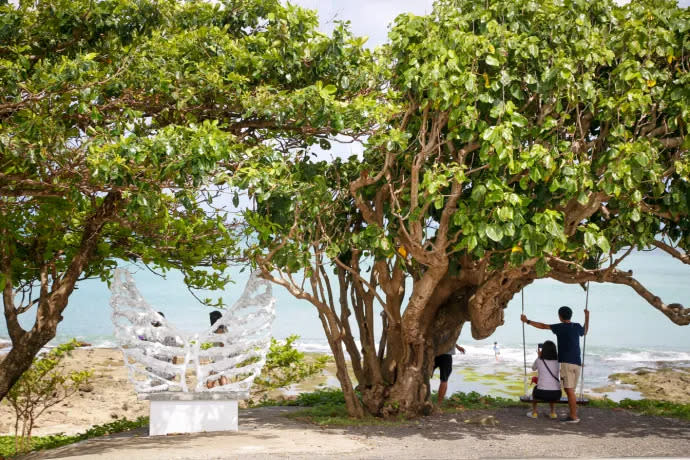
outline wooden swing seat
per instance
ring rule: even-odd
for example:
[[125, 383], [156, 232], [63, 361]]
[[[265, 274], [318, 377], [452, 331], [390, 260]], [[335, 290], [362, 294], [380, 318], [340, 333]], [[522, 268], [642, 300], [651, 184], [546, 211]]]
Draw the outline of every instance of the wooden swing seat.
[[[524, 395], [520, 397], [520, 402], [527, 403], [538, 402], [545, 403], [550, 401], [539, 400], [541, 399], [535, 399], [530, 395]], [[588, 405], [590, 401], [586, 398], [577, 398], [577, 405]], [[568, 404], [568, 400], [565, 396], [557, 401], [552, 401], [556, 404]]]

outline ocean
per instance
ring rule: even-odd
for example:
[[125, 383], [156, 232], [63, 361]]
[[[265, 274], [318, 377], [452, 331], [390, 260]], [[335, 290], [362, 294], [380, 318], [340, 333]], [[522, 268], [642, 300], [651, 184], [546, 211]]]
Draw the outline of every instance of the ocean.
[[[585, 386], [586, 390], [607, 385], [611, 374], [630, 371], [640, 367], [690, 366], [690, 327], [677, 326], [626, 286], [592, 283], [589, 297], [590, 328], [586, 346], [585, 371]], [[472, 340], [468, 326], [461, 334], [459, 342], [468, 352], [454, 357], [455, 375], [462, 375], [463, 369], [471, 369], [480, 375], [508, 373], [522, 385], [523, 361], [521, 299], [518, 293], [505, 311], [505, 323], [489, 339]], [[109, 299], [110, 293], [106, 284], [96, 280], [89, 280], [81, 283], [71, 298], [53, 344], [61, 343], [74, 337], [95, 347], [116, 347], [110, 315]], [[164, 312], [167, 319], [185, 330], [200, 330], [209, 324], [209, 308], [199, 304], [183, 285], [181, 273], [170, 272], [163, 278], [140, 266], [122, 265], [132, 271], [140, 292], [156, 310]], [[633, 253], [620, 265], [623, 269], [632, 270], [636, 278], [667, 303], [677, 302], [687, 305], [690, 298], [690, 268], [658, 251]], [[273, 286], [277, 304], [272, 336], [281, 339], [296, 333], [300, 338], [297, 346], [303, 351], [328, 353], [329, 349], [315, 307], [305, 301], [297, 300], [281, 287]], [[574, 311], [573, 321], [582, 322], [586, 292], [578, 285], [565, 285], [549, 279], [537, 281], [524, 290], [526, 315], [533, 320], [548, 323], [557, 323], [557, 307], [568, 304]], [[501, 395], [507, 394], [504, 386], [483, 385], [480, 378], [462, 378], [458, 376], [450, 380], [449, 391], [479, 391]], [[526, 357], [529, 368], [536, 357], [536, 344], [555, 337], [550, 332], [525, 326]], [[232, 273], [235, 282], [219, 295], [229, 304], [239, 297], [249, 274], [235, 269]], [[30, 310], [20, 318], [24, 327], [30, 327], [34, 318]], [[501, 350], [500, 361], [494, 360], [493, 341], [498, 341]], [[0, 324], [0, 341], [7, 340], [6, 324]]]

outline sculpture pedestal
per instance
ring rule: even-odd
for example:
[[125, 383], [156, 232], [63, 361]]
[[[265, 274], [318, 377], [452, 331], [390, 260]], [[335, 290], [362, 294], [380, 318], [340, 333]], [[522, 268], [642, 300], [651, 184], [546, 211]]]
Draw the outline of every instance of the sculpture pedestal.
[[238, 400], [248, 398], [247, 392], [207, 392], [195, 393], [173, 392], [155, 393], [141, 394], [138, 398], [150, 401], [150, 418], [149, 435], [153, 436], [177, 433], [190, 433], [220, 431], [238, 431]]

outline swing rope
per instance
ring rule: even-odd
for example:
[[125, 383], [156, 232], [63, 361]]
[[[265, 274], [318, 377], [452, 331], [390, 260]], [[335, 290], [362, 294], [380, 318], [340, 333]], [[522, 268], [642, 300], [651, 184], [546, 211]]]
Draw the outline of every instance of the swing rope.
[[[582, 363], [581, 373], [580, 394], [580, 399], [583, 399], [584, 391], [584, 373], [585, 367], [586, 345], [587, 333], [585, 333], [583, 340]], [[586, 296], [585, 311], [589, 310], [588, 309], [589, 291], [590, 287], [590, 283], [588, 280], [586, 290]], [[524, 329], [524, 322], [523, 327]]]
[[[525, 324], [526, 323], [522, 322], [522, 328], [523, 350], [524, 372], [524, 393], [526, 396], [530, 393], [528, 391], [527, 368], [526, 353], [525, 330]], [[524, 315], [525, 311], [524, 304], [524, 286], [521, 290], [522, 315]]]

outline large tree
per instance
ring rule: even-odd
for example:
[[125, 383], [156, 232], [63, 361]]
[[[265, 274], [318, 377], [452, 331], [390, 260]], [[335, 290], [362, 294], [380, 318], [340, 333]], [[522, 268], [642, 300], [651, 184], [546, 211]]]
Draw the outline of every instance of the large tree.
[[[4, 396], [42, 347], [53, 338], [73, 290], [81, 279], [96, 277], [106, 280], [119, 259], [135, 259], [162, 269], [181, 269], [190, 288], [220, 288], [228, 279], [222, 274], [236, 245], [224, 224], [226, 217], [220, 206], [228, 179], [245, 159], [278, 148], [290, 148], [316, 142], [354, 119], [353, 109], [366, 102], [370, 80], [360, 61], [370, 62], [360, 40], [352, 38], [344, 25], [337, 26], [331, 37], [318, 33], [316, 14], [275, 0], [176, 1], [172, 0], [52, 0], [48, 1], [20, 1], [18, 5], [0, 5], [0, 283], [5, 319], [13, 347], [0, 363], [0, 399]], [[23, 329], [18, 317], [34, 312], [33, 325]], [[326, 110], [324, 96], [331, 106], [345, 106], [345, 100], [354, 99], [348, 110]], [[351, 89], [333, 97], [334, 83]]]
[[[398, 16], [378, 60], [385, 93], [376, 116], [385, 116], [369, 134], [363, 158], [319, 162], [285, 152], [281, 158], [253, 160], [235, 177], [244, 188], [251, 177], [256, 207], [246, 213], [246, 231], [252, 238], [248, 254], [268, 278], [315, 305], [338, 366], [338, 375], [351, 414], [418, 414], [429, 410], [429, 384], [434, 356], [454, 342], [467, 322], [475, 339], [488, 338], [504, 321], [504, 309], [515, 294], [538, 278], [552, 278], [565, 283], [599, 282], [627, 285], [678, 326], [690, 324], [690, 310], [655, 295], [618, 264], [636, 248], [656, 247], [685, 263], [690, 263], [688, 123], [690, 119], [690, 12], [669, 1], [633, 1], [621, 7], [613, 1], [556, 0], [510, 1], [438, 0], [430, 16]], [[378, 344], [373, 329], [377, 302], [383, 309], [383, 332]], [[347, 374], [345, 354], [350, 356], [356, 383]], [[275, 167], [289, 157], [292, 167]]]

